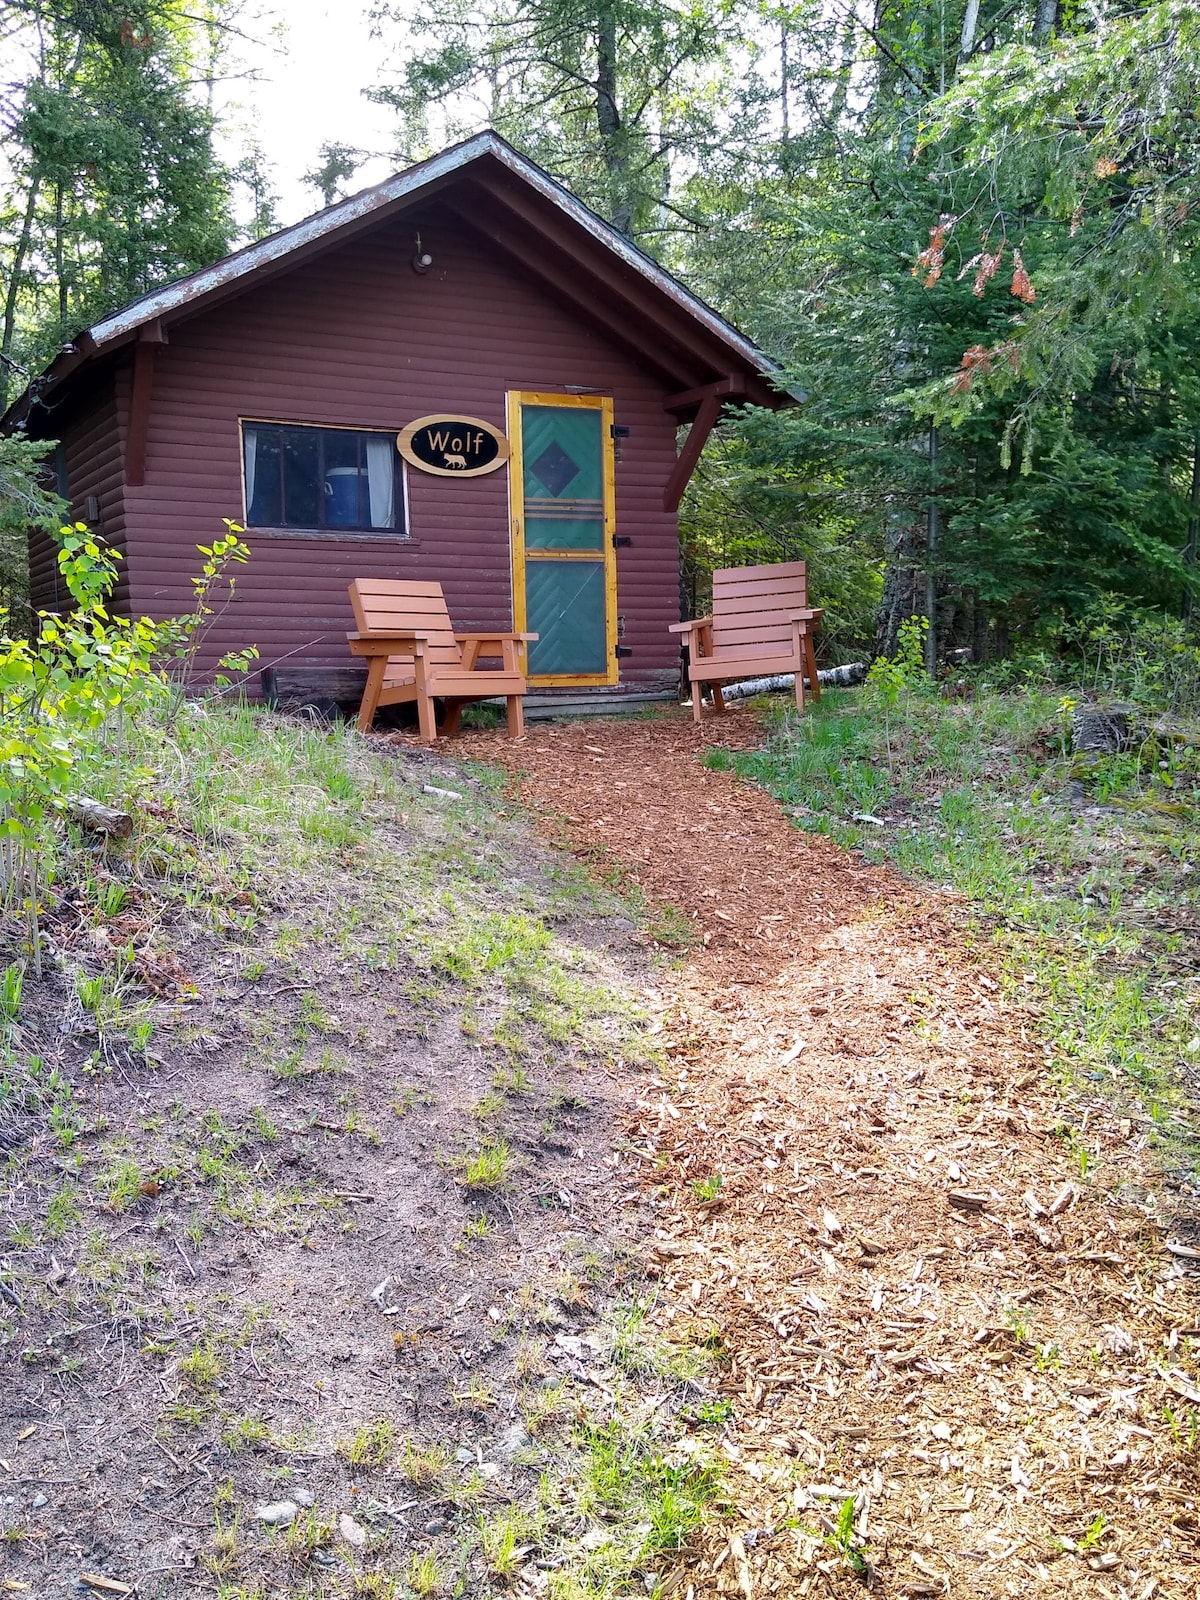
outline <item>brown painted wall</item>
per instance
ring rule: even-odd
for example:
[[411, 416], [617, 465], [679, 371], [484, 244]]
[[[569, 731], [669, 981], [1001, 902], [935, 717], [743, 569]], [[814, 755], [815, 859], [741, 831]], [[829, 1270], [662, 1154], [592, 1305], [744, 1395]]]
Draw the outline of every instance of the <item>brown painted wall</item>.
[[[174, 329], [157, 357], [144, 487], [124, 490], [133, 609], [161, 616], [188, 609], [197, 543], [210, 543], [225, 517], [243, 517], [238, 417], [370, 427], [395, 432], [420, 415], [459, 411], [505, 427], [505, 391], [585, 386], [614, 396], [616, 422], [632, 429], [616, 468], [618, 529], [634, 542], [618, 551], [618, 610], [624, 617], [622, 682], [632, 687], [672, 681], [679, 652], [666, 627], [679, 616], [677, 522], [661, 508], [662, 490], [676, 456], [675, 420], [662, 409], [663, 385], [516, 271], [473, 242], [448, 214], [431, 210], [393, 223]], [[456, 481], [408, 470], [409, 541], [281, 537], [249, 533], [253, 561], [238, 573], [237, 597], [212, 632], [217, 649], [257, 645], [264, 665], [290, 652], [289, 666], [349, 666], [344, 635], [354, 626], [345, 590], [355, 576], [419, 576], [442, 581], [456, 626], [464, 630], [512, 626], [507, 468], [482, 478]], [[417, 232], [435, 264], [423, 277], [410, 268]]]
[[[91, 526], [106, 542], [123, 555], [125, 546], [122, 479], [123, 467], [118, 398], [111, 376], [90, 404], [60, 425], [59, 439], [65, 451], [71, 520], [85, 520], [87, 498], [95, 494], [99, 503], [99, 517]], [[61, 610], [70, 601], [57, 570], [57, 547], [48, 536], [34, 529], [30, 536], [31, 602], [35, 610]], [[120, 611], [129, 609], [129, 575], [126, 561], [118, 564], [118, 583], [113, 602]], [[52, 432], [54, 418], [44, 431]]]

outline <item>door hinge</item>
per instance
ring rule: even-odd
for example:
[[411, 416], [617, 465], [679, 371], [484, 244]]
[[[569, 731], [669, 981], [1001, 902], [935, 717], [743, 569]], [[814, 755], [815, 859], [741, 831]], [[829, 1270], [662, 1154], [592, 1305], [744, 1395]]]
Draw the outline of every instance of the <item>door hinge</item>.
[[632, 647], [624, 646], [619, 644], [614, 647], [614, 656], [618, 659], [632, 656], [634, 652]]
[[632, 536], [614, 534], [612, 537], [612, 543], [614, 548], [627, 547], [631, 546], [633, 542]]

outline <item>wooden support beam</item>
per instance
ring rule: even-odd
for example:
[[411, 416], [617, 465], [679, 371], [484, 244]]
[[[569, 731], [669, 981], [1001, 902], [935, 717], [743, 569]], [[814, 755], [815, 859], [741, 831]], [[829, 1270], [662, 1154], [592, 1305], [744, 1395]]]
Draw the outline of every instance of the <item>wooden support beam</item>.
[[167, 339], [157, 318], [143, 329], [134, 347], [133, 370], [125, 450], [125, 481], [127, 486], [141, 487], [145, 480], [146, 455], [150, 418], [155, 360], [158, 349]]
[[668, 396], [663, 402], [664, 409], [670, 412], [678, 412], [698, 406], [709, 398], [731, 399], [744, 397], [747, 391], [745, 379], [730, 375], [722, 379], [702, 386]]
[[685, 490], [697, 464], [701, 451], [720, 415], [722, 400], [717, 396], [707, 396], [702, 402], [663, 492], [663, 510], [669, 512], [677, 511]]

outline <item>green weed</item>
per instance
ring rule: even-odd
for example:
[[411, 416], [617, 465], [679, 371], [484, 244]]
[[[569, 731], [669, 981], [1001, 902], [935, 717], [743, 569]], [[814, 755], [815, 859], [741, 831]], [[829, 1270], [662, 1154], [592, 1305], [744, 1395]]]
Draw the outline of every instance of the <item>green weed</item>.
[[503, 1187], [510, 1177], [513, 1167], [513, 1157], [509, 1145], [502, 1139], [490, 1139], [484, 1141], [475, 1153], [463, 1158], [460, 1165], [460, 1182], [463, 1188], [469, 1191], [485, 1192]]
[[254, 1450], [268, 1444], [271, 1438], [271, 1431], [265, 1420], [249, 1415], [244, 1415], [233, 1419], [225, 1425], [221, 1435], [221, 1442], [229, 1452], [235, 1454], [247, 1449]]
[[424, 1597], [438, 1595], [444, 1579], [435, 1552], [422, 1553], [415, 1553], [411, 1556], [406, 1575], [408, 1586], [419, 1600], [424, 1600]]
[[203, 1395], [216, 1388], [226, 1369], [227, 1362], [210, 1340], [205, 1339], [178, 1362], [178, 1373], [192, 1389]]
[[338, 1441], [335, 1451], [352, 1466], [377, 1468], [385, 1465], [392, 1455], [396, 1444], [396, 1432], [394, 1423], [387, 1419], [380, 1419], [361, 1427], [349, 1438]]

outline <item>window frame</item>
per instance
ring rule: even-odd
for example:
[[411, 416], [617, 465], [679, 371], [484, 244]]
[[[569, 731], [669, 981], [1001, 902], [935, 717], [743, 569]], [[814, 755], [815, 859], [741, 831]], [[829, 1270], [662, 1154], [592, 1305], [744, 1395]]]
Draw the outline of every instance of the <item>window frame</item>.
[[[238, 416], [238, 453], [242, 508], [242, 524], [246, 531], [256, 537], [414, 543], [410, 530], [408, 473], [407, 466], [396, 447], [399, 429], [392, 427], [335, 424], [258, 416]], [[307, 525], [290, 526], [276, 523], [254, 523], [250, 521], [246, 492], [245, 431], [246, 426], [301, 429], [346, 434], [365, 434], [389, 439], [393, 454], [393, 503], [396, 525], [390, 528]]]

